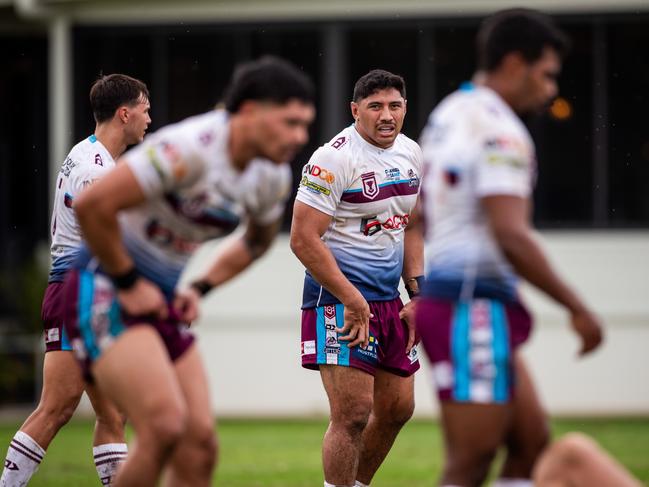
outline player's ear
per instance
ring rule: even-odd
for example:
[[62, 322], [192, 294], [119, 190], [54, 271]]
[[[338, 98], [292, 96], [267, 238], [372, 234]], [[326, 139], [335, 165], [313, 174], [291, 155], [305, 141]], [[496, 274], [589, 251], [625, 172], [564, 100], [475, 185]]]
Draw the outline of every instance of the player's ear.
[[125, 106], [121, 106], [117, 109], [116, 113], [119, 118], [124, 124], [128, 123], [129, 115], [128, 108]]
[[358, 103], [357, 103], [353, 101], [351, 102], [350, 103], [350, 107], [352, 115], [355, 120], [358, 120], [359, 117], [358, 112], [359, 108]]

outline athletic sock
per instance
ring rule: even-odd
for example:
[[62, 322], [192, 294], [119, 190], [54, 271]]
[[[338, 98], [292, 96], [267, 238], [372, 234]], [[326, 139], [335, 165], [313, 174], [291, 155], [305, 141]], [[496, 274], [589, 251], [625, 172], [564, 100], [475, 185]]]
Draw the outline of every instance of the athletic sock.
[[22, 487], [26, 486], [32, 476], [37, 470], [45, 454], [45, 450], [39, 445], [28, 435], [22, 431], [18, 431], [13, 438], [9, 446], [0, 483], [1, 487]]
[[354, 486], [355, 487], [369, 487], [369, 485], [367, 484], [361, 483], [360, 481], [356, 480]]
[[93, 447], [94, 461], [98, 475], [103, 486], [108, 486], [112, 485], [113, 478], [116, 473], [119, 466], [126, 460], [128, 449], [126, 443], [110, 443], [100, 445]]
[[521, 478], [497, 478], [492, 485], [492, 487], [533, 487], [532, 479]]
[[[345, 486], [334, 484], [332, 484], [328, 483], [325, 479], [324, 483], [324, 487], [347, 487]], [[351, 487], [354, 487], [359, 484], [357, 484]], [[360, 484], [360, 485], [364, 485], [362, 484]]]

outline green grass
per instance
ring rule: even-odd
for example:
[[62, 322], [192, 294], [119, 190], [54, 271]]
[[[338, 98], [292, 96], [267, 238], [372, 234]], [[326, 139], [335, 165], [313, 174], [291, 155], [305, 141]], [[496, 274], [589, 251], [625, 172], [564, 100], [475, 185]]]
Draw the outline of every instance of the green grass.
[[[322, 420], [277, 421], [273, 420], [224, 420], [219, 423], [221, 461], [213, 484], [228, 487], [310, 487], [322, 485], [320, 443], [327, 423]], [[372, 487], [433, 487], [441, 466], [442, 458], [440, 429], [435, 421], [413, 420], [405, 427], [373, 483]], [[556, 437], [568, 431], [582, 431], [594, 437], [610, 452], [647, 485], [649, 485], [649, 418], [643, 419], [590, 419], [558, 420], [553, 422], [553, 431]], [[80, 422], [68, 424], [54, 440], [40, 469], [33, 479], [29, 487], [64, 487], [93, 486], [98, 484], [90, 449], [92, 431], [91, 422]], [[2, 453], [19, 424], [0, 424], [0, 449]]]

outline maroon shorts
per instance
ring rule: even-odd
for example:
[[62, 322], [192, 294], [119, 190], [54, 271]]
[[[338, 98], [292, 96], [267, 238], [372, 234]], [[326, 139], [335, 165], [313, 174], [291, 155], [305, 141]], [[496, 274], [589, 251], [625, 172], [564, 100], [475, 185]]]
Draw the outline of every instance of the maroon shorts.
[[369, 344], [365, 350], [358, 345], [350, 349], [345, 341], [339, 341], [340, 334], [336, 330], [344, 325], [344, 306], [340, 304], [327, 305], [303, 310], [302, 315], [301, 351], [303, 367], [316, 370], [323, 364], [329, 364], [353, 367], [374, 375], [377, 368], [382, 369], [400, 376], [407, 377], [415, 373], [419, 368], [417, 348], [413, 347], [410, 354], [406, 354], [406, 347], [408, 340], [408, 328], [398, 315], [403, 306], [400, 298], [389, 301], [369, 303], [370, 310], [374, 317], [370, 319]]
[[165, 320], [149, 317], [136, 317], [128, 315], [121, 310], [111, 280], [104, 275], [83, 270], [72, 270], [67, 274], [64, 285], [65, 303], [64, 309], [65, 327], [76, 356], [80, 360], [86, 378], [91, 380], [90, 369], [92, 364], [114, 341], [128, 327], [138, 325], [153, 326], [163, 341], [171, 361], [179, 358], [193, 343], [194, 337], [185, 324], [181, 323], [170, 306], [169, 318]]
[[508, 303], [491, 299], [476, 299], [466, 302], [424, 298], [417, 303], [416, 314], [417, 329], [423, 346], [432, 364], [434, 380], [441, 400], [477, 403], [504, 403], [510, 400], [515, 383], [513, 360], [515, 350], [528, 339], [532, 322], [530, 315], [522, 304], [516, 302]]
[[63, 282], [53, 282], [48, 284], [43, 299], [41, 311], [41, 316], [44, 328], [44, 336], [46, 352], [55, 351], [71, 351], [72, 347], [65, 330], [63, 316], [64, 309], [63, 302], [64, 297], [63, 286]]

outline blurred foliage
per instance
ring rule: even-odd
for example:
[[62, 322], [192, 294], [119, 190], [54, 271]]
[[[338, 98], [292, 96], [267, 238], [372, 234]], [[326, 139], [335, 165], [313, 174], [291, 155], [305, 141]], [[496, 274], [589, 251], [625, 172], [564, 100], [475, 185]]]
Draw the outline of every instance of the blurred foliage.
[[42, 325], [40, 315], [42, 299], [47, 283], [47, 265], [43, 264], [42, 249], [37, 249], [32, 257], [20, 265], [16, 265], [9, 269], [3, 269], [0, 273], [0, 297], [2, 304], [0, 311], [0, 405], [30, 402], [34, 400], [35, 381], [38, 373], [37, 364], [42, 353]]

